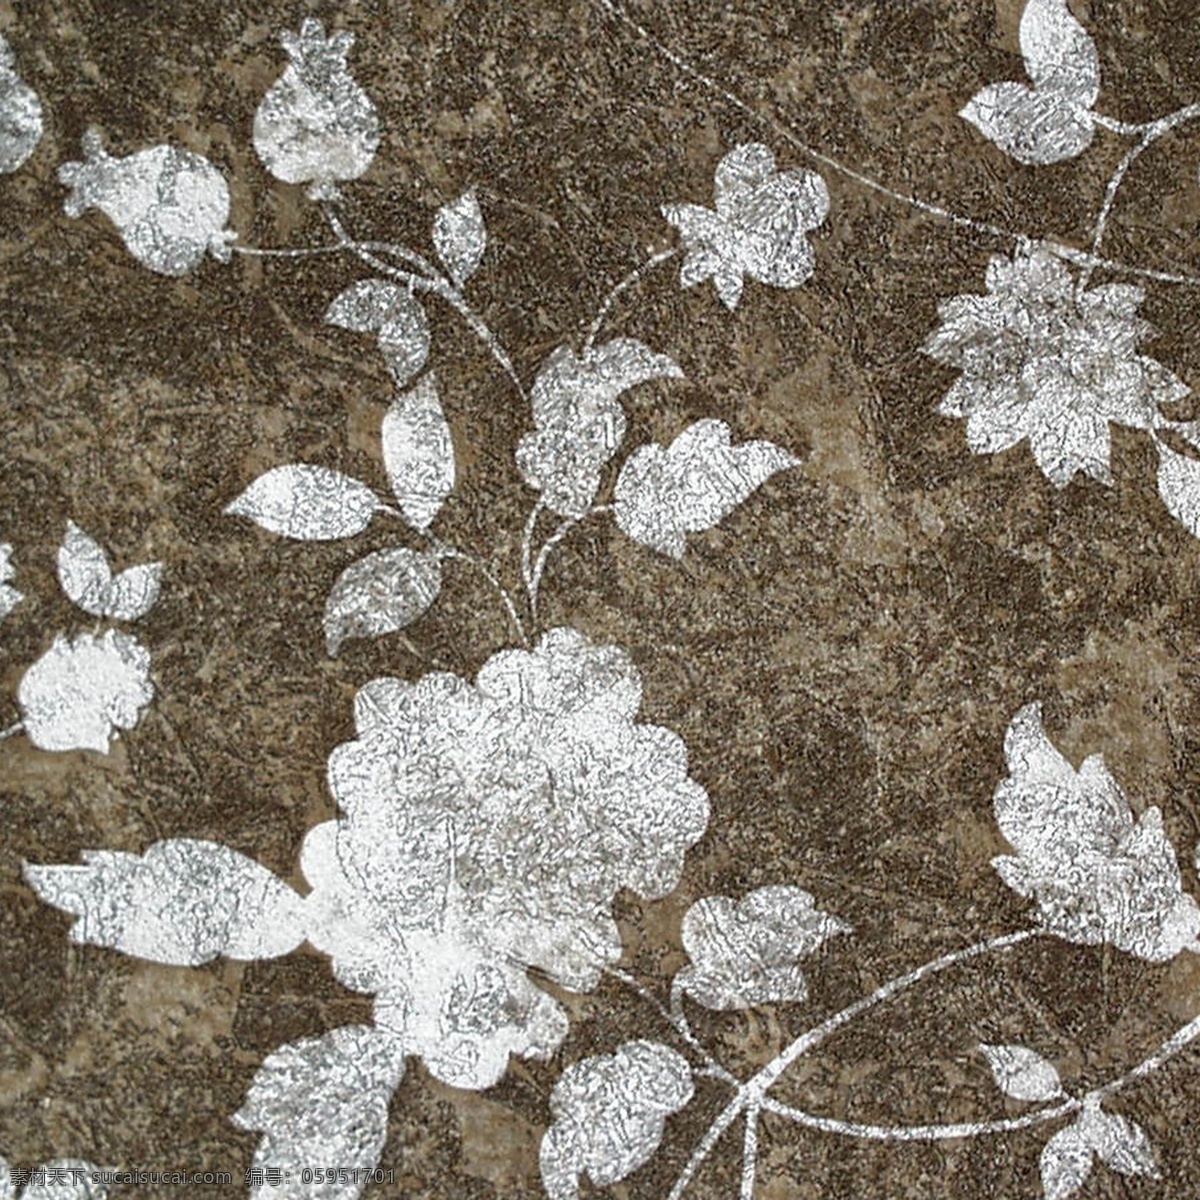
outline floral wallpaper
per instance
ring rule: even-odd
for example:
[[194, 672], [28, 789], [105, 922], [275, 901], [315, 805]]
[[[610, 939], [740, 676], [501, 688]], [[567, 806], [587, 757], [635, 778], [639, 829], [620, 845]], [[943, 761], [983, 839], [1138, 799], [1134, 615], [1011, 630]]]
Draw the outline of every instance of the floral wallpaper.
[[1200, 210], [1200, 27], [1189, 10], [1128, 0], [776, 4], [416, 0], [393, 6], [128, 6], [0, 4], [0, 187], [5, 194], [0, 447], [0, 798], [0, 1198], [221, 1195], [615, 1198], [1194, 1195], [1200, 1175], [1191, 1127], [1200, 1027], [1200, 851], [1195, 799], [1200, 460], [1192, 241]]

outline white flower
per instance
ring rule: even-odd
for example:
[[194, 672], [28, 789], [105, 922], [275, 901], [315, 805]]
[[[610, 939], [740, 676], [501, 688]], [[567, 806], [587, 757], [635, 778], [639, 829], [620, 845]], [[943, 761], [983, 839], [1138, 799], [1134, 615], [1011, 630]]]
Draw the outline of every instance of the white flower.
[[663, 206], [663, 216], [678, 228], [687, 253], [681, 271], [681, 285], [690, 286], [712, 277], [721, 300], [731, 310], [736, 308], [742, 292], [744, 275], [769, 285], [792, 289], [804, 283], [813, 273], [813, 253], [806, 234], [824, 221], [829, 209], [829, 195], [822, 177], [808, 170], [777, 172], [775, 156], [767, 146], [750, 142], [726, 154], [716, 169], [714, 188], [715, 210], [691, 204]]
[[987, 295], [960, 295], [938, 305], [942, 324], [923, 346], [928, 355], [963, 372], [939, 405], [943, 415], [967, 419], [967, 442], [974, 453], [997, 453], [1027, 438], [1039, 467], [1053, 483], [1062, 488], [1081, 470], [1102, 482], [1109, 483], [1110, 422], [1147, 430], [1163, 422], [1157, 406], [1183, 398], [1190, 390], [1159, 362], [1138, 353], [1138, 343], [1153, 333], [1153, 327], [1136, 315], [1144, 295], [1139, 288], [1115, 283], [1077, 293], [1075, 278], [1064, 263], [1044, 249], [1030, 249], [1011, 258], [993, 257], [986, 274]]
[[82, 633], [72, 642], [60, 634], [50, 649], [26, 671], [16, 694], [23, 713], [24, 731], [35, 745], [44, 750], [61, 751], [85, 748], [107, 753], [113, 730], [135, 728], [142, 708], [153, 698], [153, 688], [149, 680], [150, 655], [135, 637], [109, 630], [102, 638]]
[[117, 159], [103, 150], [98, 133], [89, 131], [83, 137], [84, 160], [62, 164], [58, 172], [60, 181], [72, 189], [63, 206], [69, 216], [78, 217], [88, 208], [97, 207], [117, 226], [128, 250], [152, 271], [170, 276], [183, 275], [198, 265], [207, 251], [227, 262], [231, 256], [229, 244], [237, 235], [224, 227], [230, 212], [229, 188], [220, 172], [202, 155], [164, 144]]
[[526, 977], [526, 964], [540, 967], [561, 985], [579, 991], [594, 988], [602, 968], [620, 956], [620, 940], [609, 906], [623, 886], [651, 898], [674, 888], [687, 850], [707, 827], [708, 803], [704, 790], [688, 776], [684, 743], [667, 729], [634, 722], [641, 695], [640, 676], [622, 649], [595, 645], [570, 628], [548, 632], [532, 651], [502, 651], [485, 662], [474, 685], [450, 673], [432, 673], [413, 683], [384, 678], [365, 685], [356, 698], [357, 739], [336, 748], [329, 762], [329, 783], [345, 816], [312, 829], [303, 846], [302, 867], [313, 889], [307, 901], [310, 942], [331, 955], [338, 979], [356, 990], [376, 994], [375, 1018], [444, 1081], [458, 1087], [486, 1088], [502, 1075], [510, 1053], [546, 1057], [566, 1035], [566, 1018], [560, 1006]]
[[15, 570], [11, 564], [12, 545], [5, 543], [0, 543], [0, 620], [4, 619], [23, 598], [22, 593], [10, 585], [9, 581], [15, 578]]

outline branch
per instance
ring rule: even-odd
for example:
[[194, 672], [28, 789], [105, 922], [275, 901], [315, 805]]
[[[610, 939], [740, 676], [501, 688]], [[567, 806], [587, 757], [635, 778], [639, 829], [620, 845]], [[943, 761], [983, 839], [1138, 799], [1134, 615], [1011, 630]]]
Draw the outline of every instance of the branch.
[[603, 325], [619, 296], [633, 286], [657, 266], [675, 257], [679, 252], [677, 247], [653, 253], [648, 259], [632, 270], [613, 286], [605, 298], [589, 328], [583, 344], [583, 358], [588, 356]]

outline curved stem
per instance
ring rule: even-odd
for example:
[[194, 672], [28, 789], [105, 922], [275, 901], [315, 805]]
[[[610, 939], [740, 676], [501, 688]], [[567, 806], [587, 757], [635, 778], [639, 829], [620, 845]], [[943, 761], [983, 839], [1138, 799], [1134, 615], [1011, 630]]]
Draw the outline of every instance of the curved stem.
[[632, 270], [613, 286], [602, 303], [587, 332], [583, 345], [583, 358], [587, 357], [592, 349], [602, 327], [618, 298], [659, 265], [672, 259], [680, 252], [676, 247], [653, 253], [648, 259]]
[[743, 1168], [740, 1189], [740, 1200], [753, 1200], [757, 1168], [758, 1130], [760, 1111], [760, 1105], [751, 1105], [746, 1109], [743, 1151]]
[[1069, 1114], [1082, 1108], [1082, 1101], [1074, 1098], [1065, 1100], [1050, 1108], [1045, 1108], [1017, 1117], [977, 1123], [933, 1124], [913, 1126], [885, 1126], [846, 1121], [818, 1116], [767, 1098], [760, 1104], [763, 1110], [802, 1126], [823, 1132], [869, 1140], [923, 1142], [970, 1138], [1025, 1129]]
[[740, 1087], [740, 1081], [718, 1062], [695, 1036], [688, 1022], [672, 1008], [668, 1009], [634, 976], [617, 968], [605, 968], [604, 973], [619, 981], [632, 990], [658, 1013], [678, 1034], [683, 1042], [701, 1059], [710, 1075], [734, 1087]]
[[532, 546], [536, 531], [537, 522], [541, 514], [546, 508], [544, 501], [540, 495], [533, 505], [526, 521], [523, 532], [520, 553], [520, 562], [522, 578], [530, 595], [531, 603], [533, 598], [532, 585]]
[[[1036, 237], [953, 211], [896, 190], [806, 143], [790, 126], [771, 114], [761, 111], [715, 79], [693, 66], [626, 12], [618, 0], [592, 0], [595, 4], [625, 25], [680, 72], [714, 93], [758, 123], [768, 128], [809, 158], [867, 189], [925, 214], [982, 234], [1016, 242], [1050, 242], [1050, 248], [1066, 257], [1084, 256], [1084, 252], [1062, 247], [1043, 237]], [[1163, 272], [1110, 260], [1100, 259], [1094, 255], [1074, 259], [1093, 267], [1104, 267], [1113, 271], [1173, 283], [1200, 287], [1200, 276]], [[1097, 116], [1096, 122], [1119, 133], [1143, 136], [1151, 129], [1170, 121], [1170, 127], [1192, 117], [1199, 106], [1193, 106], [1145, 126], [1130, 125]]]
[[556, 546], [579, 524], [589, 516], [612, 510], [610, 505], [594, 506], [580, 517], [564, 519], [555, 531], [542, 546], [528, 579], [531, 614], [535, 627], [537, 622], [538, 595], [540, 586], [550, 555]]
[[248, 257], [297, 259], [316, 256], [345, 253], [346, 246], [343, 242], [327, 246], [292, 248], [263, 248], [246, 246], [232, 243], [229, 249], [234, 253]]
[[19, 733], [24, 729], [24, 721], [19, 721], [3, 730], [0, 730], [0, 742]]
[[[343, 247], [375, 270], [415, 290], [436, 294], [449, 303], [464, 319], [508, 376], [523, 399], [528, 401], [526, 390], [510, 358], [493, 332], [470, 306], [461, 292], [420, 255], [403, 247], [387, 243], [372, 242], [362, 243], [352, 238], [330, 204], [324, 202], [321, 207], [327, 221]], [[393, 255], [418, 266], [418, 273], [400, 269], [378, 257], [376, 251]]]
[[[1140, 135], [1137, 142], [1130, 147], [1117, 166], [1108, 182], [1103, 203], [1094, 226], [1091, 244], [1092, 256], [1098, 255], [1117, 195], [1127, 173], [1141, 155], [1158, 139], [1181, 124], [1200, 116], [1200, 105], [1193, 104], [1143, 126], [1128, 126], [1118, 122], [1104, 122], [1105, 126], [1118, 132]], [[1092, 264], [1085, 268], [1079, 281], [1078, 291], [1082, 292], [1095, 268]]]
[[450, 546], [434, 542], [435, 547], [443, 557], [462, 561], [473, 567], [490, 584], [500, 597], [505, 607], [514, 630], [524, 646], [530, 646], [530, 640], [513, 598], [497, 577], [479, 557], [456, 549]]
[[746, 1086], [755, 1094], [761, 1097], [778, 1081], [791, 1065], [861, 1014], [901, 993], [917, 983], [967, 961], [996, 951], [1005, 950], [1038, 936], [1047, 936], [1043, 929], [1031, 929], [983, 940], [963, 949], [946, 954], [882, 985], [876, 991], [854, 1003], [798, 1037], [773, 1060], [761, 1069]]
[[1150, 1074], [1179, 1053], [1200, 1036], [1200, 1014], [1182, 1027], [1141, 1062], [1121, 1076], [1091, 1093], [1098, 1099], [1104, 1099], [1116, 1093], [1132, 1083]]
[[722, 1134], [743, 1110], [757, 1106], [767, 1106], [766, 1093], [794, 1062], [858, 1016], [923, 980], [962, 963], [997, 950], [1003, 950], [1046, 933], [1038, 928], [983, 940], [961, 950], [946, 954], [884, 984], [868, 996], [852, 1004], [798, 1037], [773, 1060], [762, 1068], [747, 1082], [714, 1121], [693, 1152], [671, 1191], [667, 1200], [679, 1200], [693, 1177]]

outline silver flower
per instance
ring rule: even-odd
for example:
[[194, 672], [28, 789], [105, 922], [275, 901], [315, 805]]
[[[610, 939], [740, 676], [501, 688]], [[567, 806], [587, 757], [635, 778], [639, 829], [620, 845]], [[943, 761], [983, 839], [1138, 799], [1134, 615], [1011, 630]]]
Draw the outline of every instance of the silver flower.
[[106, 753], [114, 730], [135, 728], [142, 709], [153, 699], [153, 687], [149, 680], [150, 655], [135, 637], [109, 630], [102, 638], [82, 633], [72, 642], [60, 634], [50, 649], [27, 670], [18, 687], [18, 701], [22, 710], [24, 731], [34, 744], [43, 750], [62, 751], [87, 748]]
[[1045, 249], [1031, 248], [1012, 257], [994, 256], [986, 272], [987, 295], [963, 294], [939, 304], [940, 326], [925, 343], [924, 352], [963, 373], [939, 405], [941, 414], [966, 419], [968, 444], [975, 453], [1001, 452], [1027, 438], [1039, 467], [1056, 486], [1065, 486], [1079, 470], [1109, 484], [1110, 422], [1147, 430], [1162, 422], [1158, 405], [1183, 398], [1190, 390], [1159, 362], [1138, 353], [1138, 344], [1155, 331], [1136, 315], [1144, 292], [1130, 285], [1110, 284], [1080, 292], [1069, 267]]
[[317, 826], [305, 840], [301, 865], [313, 889], [307, 900], [310, 942], [331, 955], [337, 976], [349, 987], [376, 995], [375, 1020], [424, 1060], [433, 1074], [456, 1087], [483, 1088], [500, 1078], [510, 1053], [546, 1057], [561, 1042], [568, 1024], [559, 1005], [528, 979], [525, 966], [535, 964], [568, 989], [589, 990], [621, 950], [610, 902], [622, 886], [651, 898], [675, 887], [685, 851], [703, 834], [709, 813], [706, 793], [687, 774], [685, 746], [673, 732], [634, 721], [641, 697], [640, 676], [622, 649], [594, 644], [572, 629], [547, 632], [533, 651], [502, 651], [485, 662], [474, 684], [449, 673], [432, 673], [413, 683], [383, 677], [365, 685], [356, 698], [357, 738], [335, 749], [329, 764], [330, 785], [344, 816]]
[[681, 271], [681, 285], [691, 286], [712, 277], [721, 301], [731, 310], [736, 308], [742, 292], [744, 274], [761, 283], [784, 288], [799, 287], [813, 274], [814, 258], [806, 234], [824, 221], [829, 209], [829, 195], [822, 177], [808, 170], [777, 172], [775, 156], [767, 146], [751, 142], [738, 147], [723, 157], [715, 172], [715, 210], [691, 204], [663, 206], [663, 216], [678, 229], [687, 252]]

